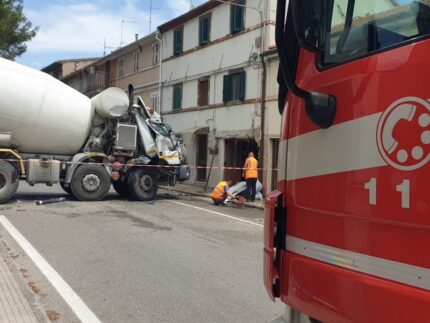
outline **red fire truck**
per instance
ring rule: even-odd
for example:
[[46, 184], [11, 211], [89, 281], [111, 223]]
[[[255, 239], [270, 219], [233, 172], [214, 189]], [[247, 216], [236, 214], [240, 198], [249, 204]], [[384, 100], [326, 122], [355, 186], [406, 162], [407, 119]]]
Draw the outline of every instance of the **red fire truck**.
[[264, 284], [271, 298], [280, 298], [291, 309], [284, 319], [293, 323], [300, 314], [321, 322], [430, 322], [430, 4], [430, 0], [278, 0], [277, 9], [276, 38], [280, 62], [279, 91], [282, 126], [278, 171], [278, 189], [267, 196], [264, 235]]

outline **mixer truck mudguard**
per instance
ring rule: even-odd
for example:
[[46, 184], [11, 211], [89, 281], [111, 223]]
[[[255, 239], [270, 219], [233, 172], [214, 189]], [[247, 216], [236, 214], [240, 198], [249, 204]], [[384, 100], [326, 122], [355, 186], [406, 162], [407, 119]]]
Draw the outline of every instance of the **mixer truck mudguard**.
[[282, 113], [282, 126], [279, 152], [277, 189], [267, 196], [264, 229], [264, 284], [271, 299], [279, 299], [287, 305], [286, 315], [276, 322], [298, 322], [301, 316], [311, 317], [314, 322], [353, 322], [374, 323], [427, 322], [430, 318], [430, 258], [428, 250], [430, 243], [430, 88], [427, 79], [430, 74], [430, 1], [332, 0], [277, 0], [276, 40], [280, 63], [280, 109]]
[[119, 88], [110, 88], [90, 99], [47, 74], [0, 58], [0, 203], [4, 203], [11, 199], [17, 191], [19, 180], [26, 180], [30, 185], [43, 184], [51, 185], [58, 184], [69, 194], [82, 201], [94, 201], [103, 200], [112, 185], [120, 195], [138, 200], [149, 200], [155, 197], [160, 181], [172, 184], [189, 178], [189, 170], [185, 148], [181, 139], [177, 137], [169, 125], [163, 123], [159, 115], [147, 107], [140, 97], [134, 99]]

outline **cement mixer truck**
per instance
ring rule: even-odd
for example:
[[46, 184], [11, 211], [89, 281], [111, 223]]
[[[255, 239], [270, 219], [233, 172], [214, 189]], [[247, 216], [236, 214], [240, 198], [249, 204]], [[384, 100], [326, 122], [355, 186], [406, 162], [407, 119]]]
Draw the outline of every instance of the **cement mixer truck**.
[[0, 203], [5, 203], [15, 195], [20, 180], [24, 180], [31, 185], [42, 184], [52, 185], [59, 184], [67, 193], [82, 201], [101, 201], [108, 193], [112, 184], [114, 188], [121, 196], [143, 201], [155, 198], [160, 181], [171, 185], [189, 178], [186, 150], [181, 139], [176, 136], [171, 127], [163, 122], [158, 114], [147, 107], [141, 98], [133, 99], [131, 87], [129, 94], [118, 88], [110, 88], [91, 99], [45, 73], [0, 58]]

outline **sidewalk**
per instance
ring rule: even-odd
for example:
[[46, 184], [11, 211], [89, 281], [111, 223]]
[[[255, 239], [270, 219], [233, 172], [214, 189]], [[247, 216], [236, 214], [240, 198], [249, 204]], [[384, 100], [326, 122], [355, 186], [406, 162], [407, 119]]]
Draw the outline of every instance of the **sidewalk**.
[[[194, 185], [177, 183], [175, 186], [159, 186], [162, 188], [168, 190], [196, 196], [204, 197], [209, 199], [211, 198], [210, 196], [211, 192], [209, 189], [205, 192], [204, 187], [202, 187]], [[255, 208], [259, 209], [264, 210], [264, 201], [257, 201], [253, 202], [246, 202], [245, 205], [247, 207]]]
[[38, 322], [33, 312], [29, 303], [23, 293], [12, 271], [9, 267], [5, 258], [4, 258], [0, 252], [0, 322], [11, 323], [36, 323]]

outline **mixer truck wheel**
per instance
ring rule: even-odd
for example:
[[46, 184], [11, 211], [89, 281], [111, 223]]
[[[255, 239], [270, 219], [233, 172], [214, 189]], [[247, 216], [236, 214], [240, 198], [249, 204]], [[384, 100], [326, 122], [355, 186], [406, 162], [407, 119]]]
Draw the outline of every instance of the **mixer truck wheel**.
[[11, 199], [15, 194], [18, 188], [19, 182], [19, 177], [17, 172], [15, 168], [10, 164], [4, 161], [0, 161], [0, 203], [4, 203]]
[[111, 184], [111, 178], [108, 172], [104, 167], [100, 165], [96, 165], [84, 164], [77, 168], [73, 176], [70, 184], [71, 190], [73, 194], [78, 200], [85, 201], [100, 201], [106, 196], [109, 191]]
[[158, 183], [159, 175], [157, 172], [150, 169], [142, 168], [136, 168], [129, 174], [128, 179], [128, 187], [131, 197], [136, 200], [141, 201], [149, 201], [154, 199], [157, 193], [158, 189]]

